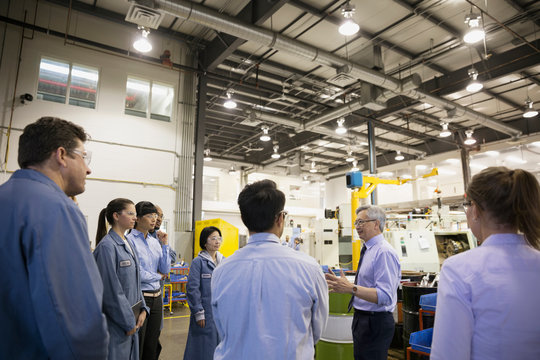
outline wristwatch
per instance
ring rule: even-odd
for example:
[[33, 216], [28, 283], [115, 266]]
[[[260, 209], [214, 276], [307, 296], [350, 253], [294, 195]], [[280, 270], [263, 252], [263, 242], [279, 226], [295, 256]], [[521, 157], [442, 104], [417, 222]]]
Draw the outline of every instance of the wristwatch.
[[352, 291], [352, 295], [355, 295], [357, 290], [357, 286], [353, 286]]

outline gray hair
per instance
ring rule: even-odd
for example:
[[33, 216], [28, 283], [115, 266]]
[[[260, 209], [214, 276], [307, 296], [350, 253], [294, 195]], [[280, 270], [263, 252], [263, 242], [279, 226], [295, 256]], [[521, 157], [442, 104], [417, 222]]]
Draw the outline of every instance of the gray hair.
[[385, 224], [386, 219], [385, 212], [382, 208], [376, 206], [368, 205], [362, 205], [356, 209], [356, 215], [362, 211], [367, 210], [367, 215], [369, 219], [379, 220], [379, 227], [381, 232], [383, 232]]

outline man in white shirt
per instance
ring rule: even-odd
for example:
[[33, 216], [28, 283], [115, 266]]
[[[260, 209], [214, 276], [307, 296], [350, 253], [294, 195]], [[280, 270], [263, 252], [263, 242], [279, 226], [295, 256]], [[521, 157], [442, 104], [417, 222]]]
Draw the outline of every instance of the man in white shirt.
[[239, 195], [238, 201], [242, 219], [249, 231], [250, 237], [246, 246], [229, 257], [212, 273], [212, 306], [215, 323], [221, 340], [214, 354], [214, 360], [228, 359], [303, 360], [312, 360], [314, 356], [314, 345], [319, 339], [326, 325], [328, 314], [328, 289], [321, 268], [314, 259], [303, 253], [281, 245], [279, 240], [283, 232], [284, 223], [287, 212], [283, 210], [286, 198], [273, 181], [264, 180], [246, 186]]

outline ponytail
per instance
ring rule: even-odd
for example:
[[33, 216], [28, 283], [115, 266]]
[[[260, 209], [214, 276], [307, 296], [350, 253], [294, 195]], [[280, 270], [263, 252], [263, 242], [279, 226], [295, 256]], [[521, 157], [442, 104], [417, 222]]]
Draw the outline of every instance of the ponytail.
[[100, 213], [98, 217], [98, 224], [95, 241], [95, 245], [97, 246], [103, 237], [107, 234], [106, 223], [106, 213], [107, 209], [103, 208]]
[[118, 198], [109, 202], [106, 208], [102, 209], [99, 215], [98, 220], [98, 228], [96, 234], [96, 247], [106, 234], [107, 234], [106, 221], [112, 226], [115, 222], [113, 214], [118, 213], [125, 209], [129, 204], [134, 204], [131, 200], [123, 198]]
[[513, 178], [513, 187], [509, 195], [513, 202], [513, 210], [516, 215], [516, 224], [518, 228], [525, 236], [527, 243], [535, 249], [540, 250], [540, 188], [537, 180], [533, 174], [521, 169], [516, 169], [511, 175]]

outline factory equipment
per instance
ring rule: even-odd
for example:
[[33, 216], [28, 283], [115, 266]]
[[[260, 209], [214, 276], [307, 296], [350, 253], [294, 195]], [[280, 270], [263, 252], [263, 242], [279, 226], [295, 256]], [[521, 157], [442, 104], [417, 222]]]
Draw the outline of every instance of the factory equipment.
[[386, 239], [394, 248], [398, 254], [401, 264], [402, 270], [418, 271], [423, 272], [439, 272], [444, 260], [449, 257], [477, 246], [476, 241], [470, 231], [454, 231], [450, 232], [440, 231], [418, 230], [390, 230], [383, 233]]
[[310, 248], [314, 249], [309, 253], [322, 265], [327, 265], [330, 267], [339, 267], [339, 253], [338, 230], [338, 219], [319, 219], [315, 221], [315, 240], [310, 242]]
[[[438, 169], [434, 168], [431, 172], [414, 179], [407, 179], [399, 178], [394, 180], [386, 179], [382, 179], [372, 176], [363, 176], [360, 171], [346, 173], [346, 187], [353, 189], [351, 196], [351, 220], [352, 228], [355, 228], [354, 223], [356, 216], [355, 211], [358, 207], [360, 203], [360, 199], [365, 199], [372, 193], [379, 184], [388, 184], [401, 185], [421, 178], [425, 178], [438, 175]], [[352, 243], [353, 269], [356, 270], [360, 255], [361, 243], [355, 231], [352, 231]]]

